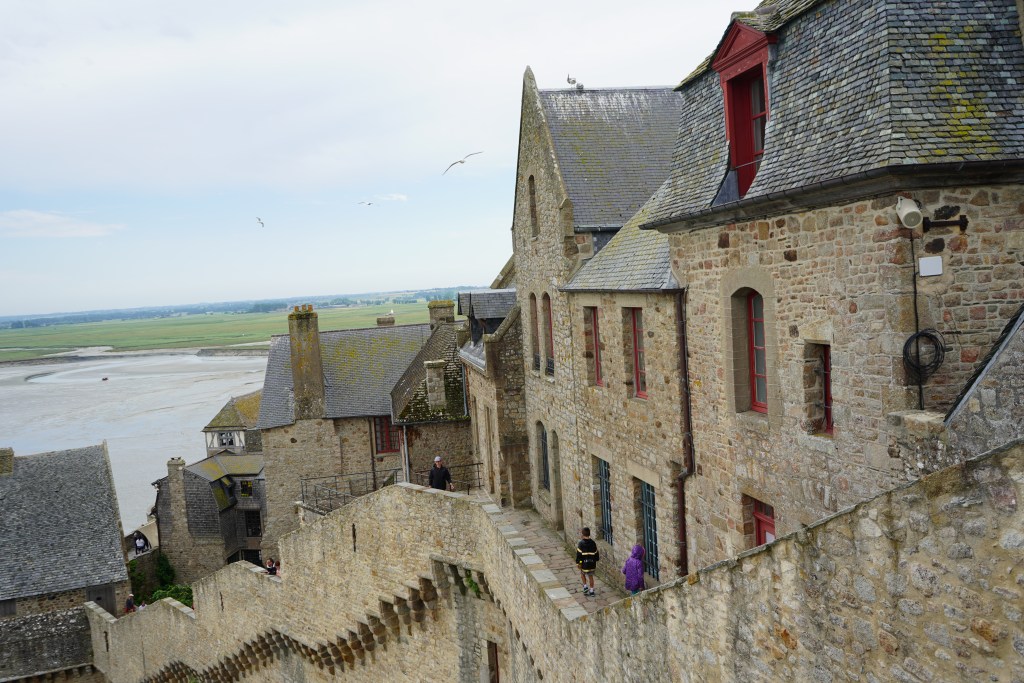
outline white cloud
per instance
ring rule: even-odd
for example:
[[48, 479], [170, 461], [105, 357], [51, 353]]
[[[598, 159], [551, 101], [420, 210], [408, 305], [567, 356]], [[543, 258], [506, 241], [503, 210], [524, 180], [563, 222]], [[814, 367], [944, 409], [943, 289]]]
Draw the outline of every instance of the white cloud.
[[36, 238], [42, 237], [73, 238], [103, 237], [123, 228], [124, 225], [93, 223], [60, 213], [29, 210], [0, 211], [0, 236]]
[[409, 199], [407, 195], [399, 193], [389, 193], [385, 194], [375, 195], [374, 199], [381, 202], [394, 201], [405, 202]]

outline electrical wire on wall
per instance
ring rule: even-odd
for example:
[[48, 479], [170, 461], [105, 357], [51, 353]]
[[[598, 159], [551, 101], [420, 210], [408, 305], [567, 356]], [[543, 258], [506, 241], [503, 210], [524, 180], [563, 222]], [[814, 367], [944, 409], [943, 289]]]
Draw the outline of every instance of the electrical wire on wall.
[[[903, 360], [909, 379], [918, 385], [918, 410], [924, 410], [923, 386], [925, 381], [938, 370], [944, 360], [945, 350], [945, 343], [940, 333], [933, 328], [921, 330], [919, 321], [917, 280], [918, 276], [914, 231], [910, 229], [910, 238], [913, 290], [913, 302], [915, 333], [908, 338], [903, 347]], [[926, 347], [924, 358], [922, 354], [922, 342]]]

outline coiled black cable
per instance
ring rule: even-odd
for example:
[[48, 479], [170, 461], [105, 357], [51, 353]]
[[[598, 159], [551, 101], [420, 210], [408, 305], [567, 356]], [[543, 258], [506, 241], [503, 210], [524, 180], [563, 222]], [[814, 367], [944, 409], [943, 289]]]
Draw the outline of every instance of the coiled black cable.
[[[923, 382], [938, 370], [944, 360], [945, 350], [945, 343], [940, 333], [936, 329], [928, 328], [919, 331], [909, 337], [903, 346], [903, 362], [913, 382]], [[927, 360], [922, 360], [922, 343], [931, 347], [930, 352], [924, 354]]]

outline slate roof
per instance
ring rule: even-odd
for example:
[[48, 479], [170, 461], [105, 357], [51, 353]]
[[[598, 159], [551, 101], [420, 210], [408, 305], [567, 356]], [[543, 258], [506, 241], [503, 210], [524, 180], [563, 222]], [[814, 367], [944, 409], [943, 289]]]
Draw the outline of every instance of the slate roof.
[[264, 460], [262, 454], [248, 455], [232, 455], [217, 455], [209, 457], [187, 466], [187, 470], [206, 480], [211, 482], [219, 480], [225, 477], [256, 477], [264, 470]]
[[0, 573], [0, 600], [13, 599], [124, 581], [128, 578], [122, 546], [122, 530], [106, 445], [93, 446], [14, 458], [14, 474], [0, 477], [0, 552], [6, 569]]
[[667, 176], [680, 115], [681, 98], [670, 88], [622, 88], [624, 89], [540, 90], [539, 95], [564, 183], [573, 204], [574, 228], [578, 231], [618, 229], [630, 218]]
[[229, 429], [250, 429], [256, 426], [259, 415], [261, 395], [262, 391], [256, 391], [237, 397], [232, 397], [204, 429], [203, 431], [211, 431]]
[[[325, 419], [391, 414], [390, 391], [430, 336], [430, 324], [396, 326], [320, 332], [320, 341], [326, 393]], [[294, 423], [294, 404], [289, 335], [272, 336], [257, 428], [266, 429]]]
[[[405, 414], [410, 403], [421, 388], [425, 391], [426, 370], [423, 362], [435, 360], [452, 360], [455, 356], [458, 344], [458, 330], [464, 326], [464, 322], [439, 323], [428, 340], [413, 359], [408, 363], [405, 371], [395, 384], [391, 392], [391, 412], [396, 421], [404, 421], [425, 416], [414, 416]], [[434, 411], [429, 419], [449, 419], [465, 417], [462, 398], [451, 396], [452, 405], [459, 405], [455, 415], [446, 410]]]
[[459, 314], [480, 319], [503, 319], [516, 303], [516, 288], [506, 288], [504, 289], [485, 289], [459, 293]]
[[850, 183], [872, 173], [921, 165], [1017, 160], [1024, 157], [1024, 55], [1014, 3], [1007, 0], [951, 0], [939, 3], [922, 0], [778, 0], [761, 4], [772, 13], [739, 15], [740, 22], [777, 33], [778, 41], [769, 70], [770, 107], [763, 161], [745, 198], [711, 208], [728, 168], [729, 147], [725, 139], [722, 93], [717, 74], [708, 70], [694, 75], [680, 86], [685, 112], [676, 146], [671, 177], [658, 191], [644, 227], [651, 228], [677, 221], [725, 214], [737, 206], [792, 196], [792, 208], [800, 208], [799, 193], [824, 185]]
[[988, 371], [989, 367], [998, 354], [1006, 347], [1011, 337], [1024, 327], [1024, 305], [1022, 305], [1009, 320], [987, 354], [979, 363], [973, 375], [966, 383], [946, 414], [945, 419], [946, 423], [957, 413], [967, 397], [971, 394]]
[[679, 285], [671, 271], [671, 262], [668, 235], [659, 232], [641, 230], [640, 226], [649, 215], [644, 207], [613, 237], [609, 243], [583, 266], [562, 289], [566, 291], [657, 291], [680, 289]]

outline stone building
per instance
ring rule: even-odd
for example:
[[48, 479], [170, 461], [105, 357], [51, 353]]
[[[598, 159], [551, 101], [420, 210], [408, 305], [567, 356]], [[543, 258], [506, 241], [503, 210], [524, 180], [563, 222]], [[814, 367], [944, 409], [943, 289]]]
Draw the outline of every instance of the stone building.
[[430, 324], [395, 325], [393, 316], [382, 317], [375, 328], [319, 332], [317, 314], [308, 306], [289, 314], [289, 334], [272, 338], [258, 424], [262, 433], [267, 483], [267, 514], [263, 547], [269, 553], [283, 534], [297, 528], [296, 501], [305, 501], [308, 506], [326, 511], [385, 484], [417, 478], [415, 473], [428, 471], [436, 454], [445, 456], [450, 466], [472, 465], [472, 443], [458, 352], [460, 323], [455, 323], [452, 301], [430, 301]]
[[209, 457], [187, 466], [182, 458], [172, 458], [167, 462], [168, 475], [154, 482], [157, 492], [155, 510], [161, 550], [175, 569], [177, 583], [190, 583], [234, 561], [244, 560], [257, 564], [262, 564], [262, 538], [266, 506], [264, 466], [262, 453], [236, 455], [229, 452]]
[[256, 428], [259, 412], [261, 392], [256, 391], [245, 395], [231, 398], [203, 430], [206, 439], [207, 455], [211, 456], [226, 452], [234, 454], [262, 452], [261, 432]]
[[83, 606], [88, 600], [119, 616], [130, 591], [118, 507], [106, 445], [15, 457], [11, 448], [0, 448], [0, 552], [6, 568], [0, 577], [0, 680], [12, 680], [49, 671], [54, 678], [77, 676], [93, 681], [91, 642]]
[[473, 448], [483, 466], [484, 487], [500, 504], [528, 505], [531, 497], [530, 469], [528, 459], [528, 439], [525, 426], [524, 374], [521, 313], [513, 287], [459, 293], [459, 313], [467, 316], [470, 336], [459, 352], [466, 369], [469, 408], [473, 421]]

